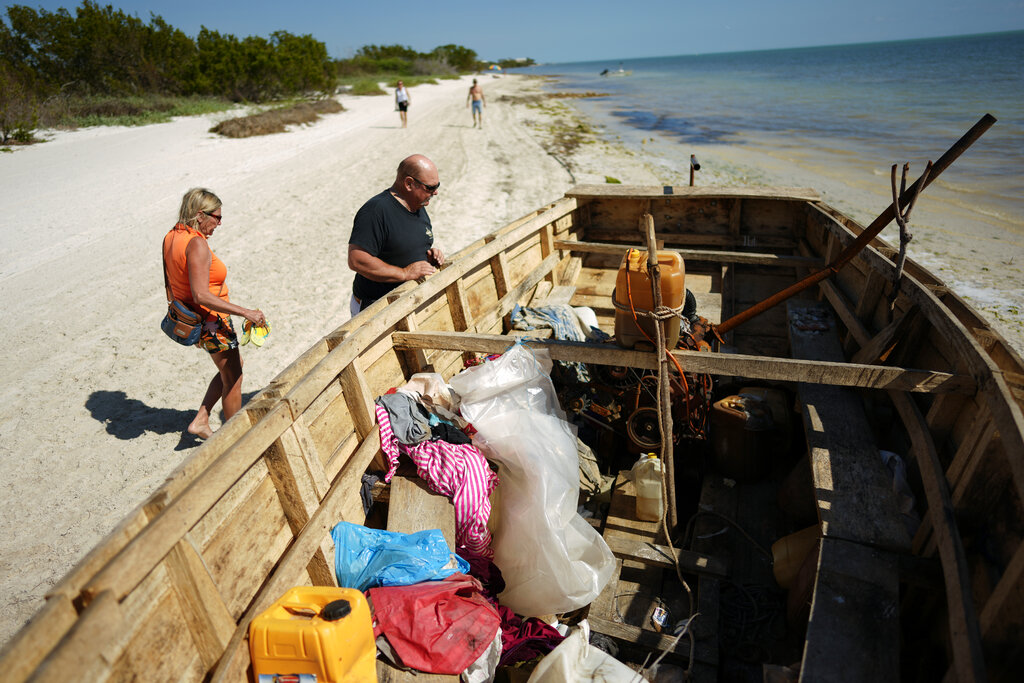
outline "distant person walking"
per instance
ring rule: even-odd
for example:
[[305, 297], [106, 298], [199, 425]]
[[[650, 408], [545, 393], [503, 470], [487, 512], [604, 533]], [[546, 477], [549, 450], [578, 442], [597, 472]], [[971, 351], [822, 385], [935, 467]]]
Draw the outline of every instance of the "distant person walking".
[[472, 85], [469, 89], [466, 103], [468, 108], [472, 103], [473, 128], [478, 126], [482, 129], [482, 108], [486, 106], [484, 95], [482, 89], [477, 83], [477, 79], [473, 79]]
[[408, 92], [403, 83], [400, 79], [397, 83], [395, 95], [396, 106], [399, 111], [403, 129], [407, 127], [407, 112], [411, 99]]
[[355, 273], [350, 310], [352, 317], [402, 283], [430, 275], [445, 262], [441, 248], [433, 246], [432, 224], [425, 208], [438, 190], [440, 183], [437, 169], [433, 162], [425, 156], [417, 154], [408, 157], [400, 163], [392, 186], [368, 200], [356, 213], [348, 247], [348, 265]]
[[246, 308], [230, 302], [226, 283], [227, 267], [211, 250], [207, 242], [220, 225], [223, 217], [221, 200], [210, 191], [202, 188], [192, 188], [184, 196], [180, 206], [177, 224], [164, 236], [163, 249], [168, 281], [173, 297], [205, 317], [198, 346], [209, 353], [218, 371], [211, 381], [198, 411], [186, 431], [203, 439], [212, 436], [209, 417], [217, 401], [221, 401], [225, 422], [241, 408], [242, 362], [230, 315], [240, 315], [257, 326], [264, 326], [267, 320], [261, 310]]

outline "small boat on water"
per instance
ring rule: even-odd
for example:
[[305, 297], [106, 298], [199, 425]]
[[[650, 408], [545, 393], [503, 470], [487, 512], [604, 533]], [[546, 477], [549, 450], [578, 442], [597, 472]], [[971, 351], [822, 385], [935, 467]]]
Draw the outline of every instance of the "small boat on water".
[[610, 77], [616, 77], [629, 76], [633, 74], [632, 70], [626, 70], [621, 67], [613, 70], [605, 69], [600, 73], [601, 76]]
[[[364, 473], [386, 469], [373, 401], [424, 370], [449, 380], [487, 355], [504, 353], [517, 335], [555, 359], [583, 364], [590, 379], [559, 388], [563, 406], [593, 450], [606, 485], [581, 491], [581, 502], [597, 512], [588, 521], [615, 555], [613, 575], [584, 613], [592, 632], [616, 643], [623, 662], [662, 652], [696, 680], [756, 680], [852, 681], [1019, 680], [1024, 622], [1024, 366], [1018, 354], [955, 292], [911, 259], [875, 235], [897, 212], [892, 206], [867, 228], [824, 203], [814, 190], [764, 187], [580, 186], [464, 249], [420, 284], [408, 283], [330, 333], [292, 362], [47, 594], [46, 604], [0, 653], [4, 680], [252, 681], [248, 634], [252, 621], [293, 586], [336, 586], [330, 529], [340, 521], [401, 532], [454, 528], [452, 505], [402, 472], [388, 485], [363, 486]], [[650, 244], [653, 233], [659, 255], [683, 264], [686, 295], [678, 343], [664, 354], [602, 341], [563, 341], [513, 327], [521, 311], [586, 306], [609, 335], [640, 307], [640, 291], [621, 292], [622, 263]], [[663, 524], [636, 516], [637, 488], [624, 471], [646, 451], [663, 452], [667, 476]], [[756, 305], [769, 294], [787, 291], [810, 272], [812, 285], [761, 313]], [[935, 163], [932, 179], [989, 126], [988, 121]], [[378, 680], [412, 680], [409, 674], [377, 661]], [[367, 514], [361, 490], [376, 501]]]

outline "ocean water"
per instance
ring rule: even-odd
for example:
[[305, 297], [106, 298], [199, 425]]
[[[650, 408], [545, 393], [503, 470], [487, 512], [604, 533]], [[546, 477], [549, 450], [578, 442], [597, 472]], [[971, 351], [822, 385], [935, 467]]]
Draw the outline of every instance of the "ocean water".
[[[767, 151], [813, 150], [814, 163], [849, 178], [849, 182], [888, 187], [888, 167], [893, 163], [911, 162], [911, 181], [921, 173], [927, 160], [937, 158], [987, 112], [999, 121], [932, 186], [953, 207], [977, 212], [1024, 237], [1024, 30], [1004, 33], [880, 43], [578, 63], [541, 65], [516, 71], [557, 77], [551, 89], [608, 93], [606, 97], [581, 99], [574, 102], [610, 135], [636, 148], [656, 136], [662, 144], [643, 147], [645, 154], [658, 156], [663, 165], [676, 170], [680, 178], [688, 174], [689, 145], [740, 144]], [[625, 77], [601, 77], [600, 71], [620, 67], [633, 72]]]

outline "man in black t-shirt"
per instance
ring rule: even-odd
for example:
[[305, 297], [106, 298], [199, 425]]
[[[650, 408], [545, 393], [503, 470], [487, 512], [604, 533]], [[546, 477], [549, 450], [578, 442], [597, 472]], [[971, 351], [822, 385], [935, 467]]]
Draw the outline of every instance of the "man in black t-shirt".
[[401, 161], [393, 186], [368, 200], [360, 209], [354, 219], [348, 250], [348, 265], [356, 273], [353, 284], [353, 295], [350, 307], [353, 316], [402, 283], [432, 274], [444, 261], [442, 250], [434, 246], [430, 220], [425, 208], [440, 186], [437, 167], [424, 155], [413, 155]]

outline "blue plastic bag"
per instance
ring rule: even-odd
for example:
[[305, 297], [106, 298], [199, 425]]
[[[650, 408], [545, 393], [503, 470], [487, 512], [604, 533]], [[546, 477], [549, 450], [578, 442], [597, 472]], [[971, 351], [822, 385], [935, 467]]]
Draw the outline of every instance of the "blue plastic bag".
[[441, 580], [455, 573], [469, 574], [469, 564], [452, 552], [439, 529], [427, 530], [411, 534], [374, 529], [340, 521], [332, 530], [331, 535], [335, 545], [335, 571], [339, 586], [364, 591], [372, 587], [410, 585], [431, 580]]

